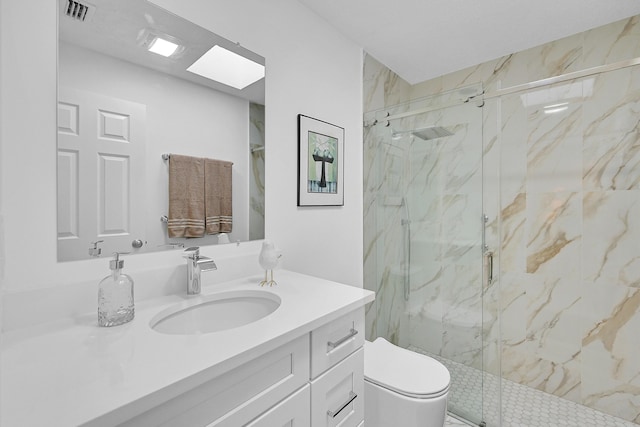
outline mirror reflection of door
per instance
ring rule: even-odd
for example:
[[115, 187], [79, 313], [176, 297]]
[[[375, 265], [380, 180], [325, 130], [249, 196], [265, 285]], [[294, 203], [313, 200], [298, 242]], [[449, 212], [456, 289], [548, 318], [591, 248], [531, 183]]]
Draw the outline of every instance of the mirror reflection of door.
[[130, 242], [136, 239], [144, 239], [145, 228], [142, 213], [144, 209], [146, 105], [80, 90], [60, 87], [58, 109], [58, 256], [60, 261], [87, 258], [92, 242], [101, 241], [98, 245], [104, 256], [116, 251], [135, 251]]

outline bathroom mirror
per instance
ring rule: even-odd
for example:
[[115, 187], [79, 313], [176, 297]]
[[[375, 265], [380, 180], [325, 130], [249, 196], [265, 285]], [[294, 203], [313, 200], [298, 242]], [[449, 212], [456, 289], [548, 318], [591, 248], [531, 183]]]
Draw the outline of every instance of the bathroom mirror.
[[[144, 253], [183, 246], [197, 246], [260, 239], [264, 238], [264, 66], [265, 58], [144, 0], [92, 0], [88, 2], [59, 0], [58, 75], [57, 225], [58, 231], [58, 262], [86, 259], [92, 256], [110, 256], [114, 252]], [[195, 238], [168, 238], [167, 232], [169, 163], [171, 154], [232, 161], [232, 231], [225, 236], [211, 235]], [[237, 62], [247, 62], [262, 72], [248, 81], [221, 83], [187, 70], [209, 50], [221, 50], [236, 61], [229, 68], [231, 78], [244, 75]], [[165, 45], [172, 51], [167, 56], [152, 50]]]

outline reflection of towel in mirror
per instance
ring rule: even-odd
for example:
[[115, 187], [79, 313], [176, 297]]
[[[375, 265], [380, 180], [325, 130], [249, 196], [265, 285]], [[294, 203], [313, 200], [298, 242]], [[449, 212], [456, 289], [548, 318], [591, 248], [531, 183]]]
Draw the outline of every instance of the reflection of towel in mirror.
[[218, 160], [204, 159], [205, 177], [205, 198], [206, 230], [206, 234], [228, 233], [232, 231], [232, 162]]
[[204, 159], [172, 154], [169, 163], [169, 199], [168, 234], [169, 238], [178, 237], [204, 237], [205, 223], [205, 213], [204, 180], [205, 174]]

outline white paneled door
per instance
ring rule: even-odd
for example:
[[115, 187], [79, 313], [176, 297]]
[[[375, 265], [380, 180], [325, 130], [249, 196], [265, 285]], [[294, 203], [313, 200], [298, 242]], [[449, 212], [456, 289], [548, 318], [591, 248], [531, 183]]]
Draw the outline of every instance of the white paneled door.
[[88, 258], [92, 242], [101, 241], [102, 256], [108, 256], [114, 252], [133, 252], [132, 241], [138, 239], [145, 241], [144, 218], [145, 155], [146, 133], [146, 105], [84, 91], [60, 87], [58, 97], [58, 165], [57, 180], [58, 202], [57, 222], [58, 232], [58, 259], [62, 261]]

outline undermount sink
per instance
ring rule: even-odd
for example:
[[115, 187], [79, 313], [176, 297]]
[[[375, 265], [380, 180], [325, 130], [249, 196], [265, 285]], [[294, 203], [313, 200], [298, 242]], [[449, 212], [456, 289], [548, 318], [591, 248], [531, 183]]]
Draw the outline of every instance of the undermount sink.
[[179, 335], [198, 334], [203, 334], [233, 329], [259, 320], [274, 312], [281, 305], [281, 299], [275, 294], [264, 291], [246, 291], [233, 291], [198, 297], [192, 301], [187, 301], [168, 308], [157, 314], [150, 322], [151, 328], [160, 333]]

